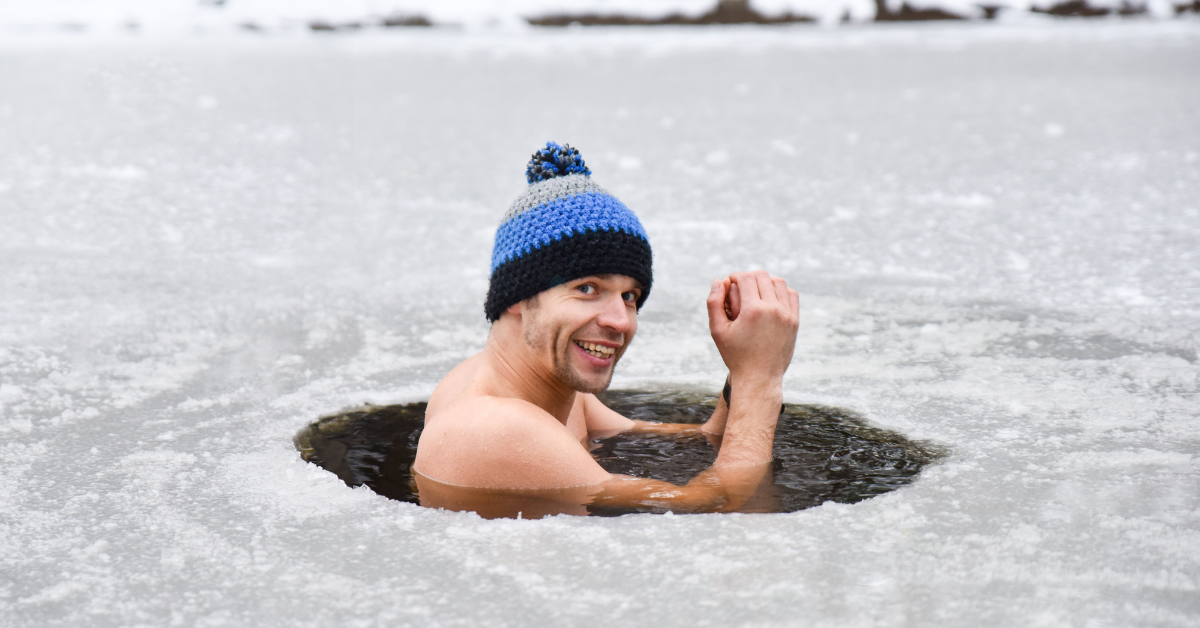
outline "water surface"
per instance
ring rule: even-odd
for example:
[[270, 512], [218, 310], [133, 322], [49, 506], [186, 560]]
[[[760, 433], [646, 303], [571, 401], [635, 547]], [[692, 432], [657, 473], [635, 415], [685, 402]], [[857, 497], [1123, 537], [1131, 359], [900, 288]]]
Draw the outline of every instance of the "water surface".
[[[755, 495], [738, 510], [742, 512], [792, 512], [827, 502], [854, 503], [913, 483], [922, 468], [936, 461], [943, 452], [931, 443], [910, 440], [897, 433], [870, 426], [850, 411], [820, 406], [785, 404], [777, 427], [771, 473]], [[418, 485], [430, 480], [415, 477], [411, 470], [424, 420], [425, 402], [402, 405], [366, 406], [319, 419], [296, 435], [295, 442], [305, 460], [328, 469], [353, 488], [364, 484], [385, 497], [412, 503], [422, 503]], [[622, 433], [588, 435], [592, 455], [606, 471], [683, 485], [712, 464], [717, 456], [716, 444], [701, 434], [672, 435]], [[609, 391], [600, 398], [615, 411], [635, 420], [697, 424], [707, 419], [715, 405], [715, 397], [689, 392]], [[527, 518], [557, 513], [552, 504], [557, 496], [554, 491], [500, 491], [455, 487], [454, 509], [473, 510], [491, 518], [521, 514]], [[587, 504], [579, 514], [610, 516], [637, 513], [664, 513], [675, 509], [659, 504], [617, 508]]]

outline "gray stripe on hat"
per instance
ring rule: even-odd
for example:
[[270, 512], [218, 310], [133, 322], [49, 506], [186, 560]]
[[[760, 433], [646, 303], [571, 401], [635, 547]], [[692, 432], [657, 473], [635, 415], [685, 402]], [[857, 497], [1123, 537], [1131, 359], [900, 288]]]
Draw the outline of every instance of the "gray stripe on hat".
[[589, 176], [581, 174], [571, 174], [531, 184], [525, 192], [515, 200], [502, 219], [501, 225], [521, 214], [542, 204], [548, 203], [558, 199], [590, 192], [608, 195], [607, 191], [591, 181]]

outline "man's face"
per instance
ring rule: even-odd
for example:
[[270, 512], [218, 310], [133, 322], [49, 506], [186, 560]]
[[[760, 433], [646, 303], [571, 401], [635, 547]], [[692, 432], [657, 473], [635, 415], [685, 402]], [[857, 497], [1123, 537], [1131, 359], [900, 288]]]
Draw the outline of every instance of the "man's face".
[[565, 385], [579, 392], [594, 393], [606, 390], [611, 380], [615, 366], [637, 331], [637, 302], [643, 289], [635, 279], [621, 275], [600, 275], [574, 280], [547, 290], [524, 302], [522, 326], [526, 345], [537, 358], [544, 361], [555, 378]]

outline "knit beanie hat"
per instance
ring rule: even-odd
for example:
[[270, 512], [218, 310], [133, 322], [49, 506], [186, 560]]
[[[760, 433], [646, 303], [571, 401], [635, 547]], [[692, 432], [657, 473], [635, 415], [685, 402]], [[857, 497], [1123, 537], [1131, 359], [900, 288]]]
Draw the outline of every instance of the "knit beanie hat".
[[495, 322], [507, 307], [562, 283], [590, 275], [615, 274], [628, 276], [641, 283], [643, 290], [637, 304], [639, 311], [649, 294], [652, 282], [652, 253], [645, 231], [635, 214], [616, 198], [591, 181], [590, 172], [577, 149], [549, 142], [534, 154], [525, 172], [530, 187], [509, 207], [496, 233], [491, 262], [490, 284], [485, 307], [488, 322]]

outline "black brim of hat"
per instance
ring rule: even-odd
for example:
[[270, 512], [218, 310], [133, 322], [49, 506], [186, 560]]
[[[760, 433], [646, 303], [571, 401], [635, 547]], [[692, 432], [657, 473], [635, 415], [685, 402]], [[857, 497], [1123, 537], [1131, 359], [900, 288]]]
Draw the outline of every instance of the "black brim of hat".
[[492, 274], [484, 312], [489, 322], [495, 322], [506, 308], [562, 283], [589, 276], [612, 274], [628, 276], [639, 282], [643, 290], [636, 304], [641, 308], [649, 294], [652, 282], [652, 255], [650, 245], [643, 237], [620, 230], [598, 230], [572, 234], [544, 244], [498, 266]]

